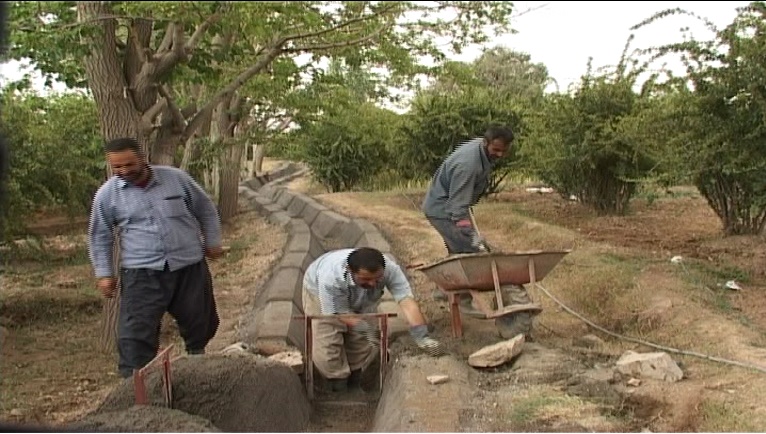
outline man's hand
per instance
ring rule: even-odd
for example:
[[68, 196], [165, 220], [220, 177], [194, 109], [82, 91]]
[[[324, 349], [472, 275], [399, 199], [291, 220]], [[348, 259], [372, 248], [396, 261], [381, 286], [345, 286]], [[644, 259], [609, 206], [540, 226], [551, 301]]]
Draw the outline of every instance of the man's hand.
[[97, 282], [97, 287], [102, 294], [105, 298], [110, 299], [115, 296], [116, 288], [116, 279], [112, 277], [107, 277], [105, 278], [99, 278]]
[[445, 354], [445, 348], [440, 342], [432, 338], [428, 334], [428, 327], [424, 324], [410, 327], [410, 334], [418, 347], [432, 357], [437, 357]]
[[210, 259], [216, 259], [220, 258], [223, 254], [223, 248], [220, 246], [216, 247], [210, 247], [205, 249], [205, 256]]

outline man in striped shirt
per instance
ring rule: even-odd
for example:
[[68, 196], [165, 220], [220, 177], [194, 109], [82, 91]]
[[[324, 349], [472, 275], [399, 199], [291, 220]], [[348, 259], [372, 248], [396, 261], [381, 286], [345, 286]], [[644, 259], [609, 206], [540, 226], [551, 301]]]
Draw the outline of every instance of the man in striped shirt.
[[303, 308], [306, 315], [338, 315], [334, 318], [315, 320], [312, 327], [313, 357], [316, 368], [329, 383], [332, 391], [343, 391], [350, 387], [354, 389], [359, 387], [363, 370], [375, 360], [379, 332], [375, 324], [349, 314], [375, 313], [386, 287], [401, 308], [410, 327], [410, 334], [419, 348], [434, 356], [443, 353], [442, 345], [429, 336], [428, 327], [418, 304], [414, 298], [406, 276], [399, 265], [389, 256], [371, 247], [340, 249], [328, 252], [316, 259], [306, 270], [303, 282]]
[[[129, 138], [120, 138], [107, 143], [105, 147], [107, 161], [115, 175], [105, 182], [96, 193], [92, 207], [89, 228], [89, 256], [94, 269], [98, 288], [107, 299], [115, 295], [118, 271], [122, 282], [118, 330], [119, 373], [126, 379], [154, 358], [158, 350], [161, 319], [166, 311], [175, 318], [188, 353], [200, 355], [217, 331], [219, 319], [216, 309], [211, 275], [204, 257], [213, 259], [222, 256], [222, 235], [217, 209], [201, 187], [185, 172], [175, 167], [150, 165], [136, 140]], [[115, 232], [120, 236], [120, 270], [113, 269], [113, 243]]]

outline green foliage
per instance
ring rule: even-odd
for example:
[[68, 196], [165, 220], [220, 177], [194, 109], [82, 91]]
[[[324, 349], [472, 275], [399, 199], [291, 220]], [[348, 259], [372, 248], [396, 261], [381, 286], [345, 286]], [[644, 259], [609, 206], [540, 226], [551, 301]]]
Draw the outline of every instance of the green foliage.
[[43, 97], [30, 92], [18, 93], [12, 86], [5, 89], [3, 95], [2, 127], [11, 144], [11, 174], [9, 178], [9, 206], [3, 210], [2, 218], [6, 221], [4, 238], [24, 233], [27, 215], [50, 207], [63, 208], [71, 214], [81, 214], [89, 208], [91, 199], [101, 182], [105, 168], [103, 159], [96, 107], [92, 99], [78, 94], [66, 94]]
[[641, 68], [635, 68], [637, 62], [625, 56], [628, 44], [615, 70], [594, 74], [590, 67], [573, 93], [552, 95], [547, 98], [541, 108], [531, 120], [530, 137], [523, 150], [524, 160], [533, 173], [566, 197], [573, 196], [600, 214], [622, 215], [627, 212], [629, 203], [637, 190], [638, 182], [648, 177], [657, 166], [656, 143], [651, 136], [652, 126], [643, 120], [655, 107], [651, 97], [651, 86], [645, 86], [641, 93], [634, 91]]
[[305, 145], [303, 157], [311, 169], [314, 177], [331, 192], [348, 191], [369, 180], [388, 164], [390, 145], [396, 140], [395, 133], [399, 115], [368, 103], [355, 107], [341, 107], [321, 122], [309, 124], [303, 127], [300, 134]]
[[[766, 3], [754, 2], [739, 10], [737, 16], [731, 24], [720, 30], [706, 22], [715, 35], [713, 40], [701, 42], [687, 37], [684, 42], [667, 45], [649, 50], [658, 58], [670, 53], [681, 53], [687, 67], [686, 74], [668, 83], [668, 87], [674, 94], [676, 103], [668, 113], [677, 127], [669, 138], [672, 161], [689, 176], [721, 220], [725, 234], [757, 234], [762, 232], [766, 221], [766, 156], [763, 149], [766, 139]], [[655, 20], [673, 14], [690, 14], [681, 10], [668, 10], [657, 14], [636, 27], [648, 25]]]

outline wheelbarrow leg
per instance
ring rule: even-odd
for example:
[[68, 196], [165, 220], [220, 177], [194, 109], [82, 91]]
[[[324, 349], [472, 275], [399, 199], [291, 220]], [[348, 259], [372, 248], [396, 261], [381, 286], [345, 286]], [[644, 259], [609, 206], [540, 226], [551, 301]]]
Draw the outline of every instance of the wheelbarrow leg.
[[459, 338], [463, 336], [463, 332], [461, 316], [459, 306], [459, 302], [462, 294], [458, 293], [450, 292], [448, 296], [450, 307], [451, 320], [452, 336]]

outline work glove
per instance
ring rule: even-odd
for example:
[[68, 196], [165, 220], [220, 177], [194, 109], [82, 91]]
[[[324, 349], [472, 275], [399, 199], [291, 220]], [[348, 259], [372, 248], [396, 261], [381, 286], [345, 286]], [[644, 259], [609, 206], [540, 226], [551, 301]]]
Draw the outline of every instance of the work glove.
[[490, 252], [492, 249], [483, 237], [481, 237], [473, 227], [469, 219], [464, 219], [456, 222], [456, 225], [461, 232], [471, 239], [471, 246], [476, 249], [482, 252]]
[[424, 324], [425, 325], [412, 326], [409, 331], [411, 336], [419, 348], [431, 356], [436, 357], [444, 354], [445, 350], [442, 344], [438, 341], [428, 336], [428, 326]]

